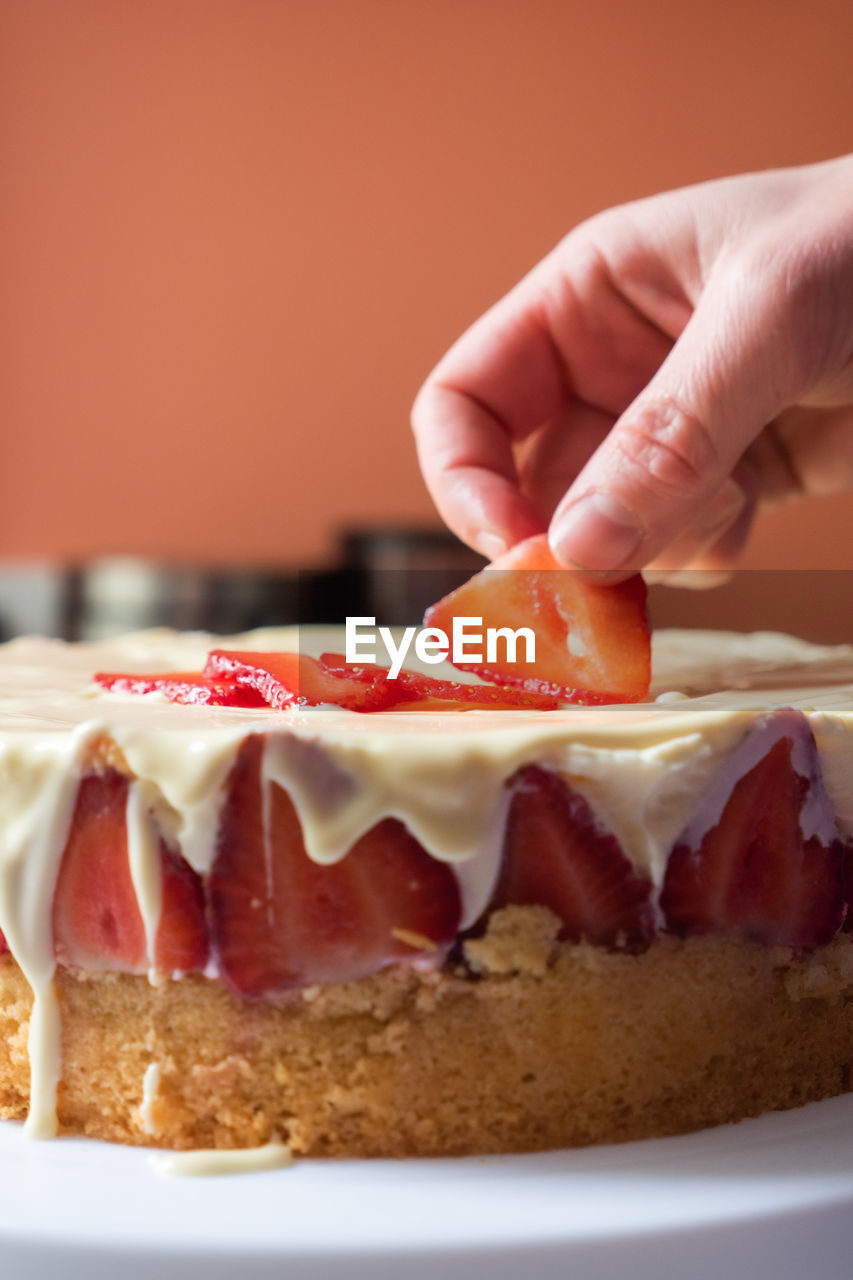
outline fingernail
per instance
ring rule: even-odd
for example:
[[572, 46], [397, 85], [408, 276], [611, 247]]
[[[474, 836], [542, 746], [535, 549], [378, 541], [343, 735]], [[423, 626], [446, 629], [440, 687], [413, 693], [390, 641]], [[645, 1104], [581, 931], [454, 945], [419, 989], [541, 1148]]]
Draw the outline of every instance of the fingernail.
[[486, 530], [480, 530], [474, 538], [475, 547], [490, 560], [495, 560], [509, 549], [507, 543], [498, 535]]
[[640, 544], [643, 535], [639, 522], [632, 512], [619, 501], [607, 494], [594, 492], [582, 496], [564, 512], [550, 534], [550, 542], [555, 555], [564, 562], [570, 562], [581, 568], [596, 570], [615, 569], [623, 565]]

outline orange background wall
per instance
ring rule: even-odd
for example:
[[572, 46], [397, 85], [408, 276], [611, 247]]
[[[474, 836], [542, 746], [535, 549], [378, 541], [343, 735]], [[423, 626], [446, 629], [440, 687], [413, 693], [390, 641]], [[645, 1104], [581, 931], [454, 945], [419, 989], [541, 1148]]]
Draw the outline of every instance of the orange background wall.
[[[407, 426], [409, 404], [423, 376], [453, 338], [576, 221], [607, 204], [709, 176], [830, 156], [853, 148], [853, 10], [849, 0], [652, 0], [99, 0], [0, 0], [0, 555], [85, 555], [121, 551], [216, 563], [308, 563], [325, 555], [340, 524], [435, 520], [417, 470]], [[840, 499], [767, 518], [754, 540], [750, 564], [853, 565], [853, 500]]]

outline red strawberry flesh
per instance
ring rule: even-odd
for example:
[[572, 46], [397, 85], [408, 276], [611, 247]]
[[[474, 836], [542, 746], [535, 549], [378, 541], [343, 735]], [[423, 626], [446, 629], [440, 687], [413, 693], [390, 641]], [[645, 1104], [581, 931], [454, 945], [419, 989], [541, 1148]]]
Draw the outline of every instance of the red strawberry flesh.
[[519, 685], [541, 693], [550, 693], [565, 701], [603, 703], [640, 700], [647, 695], [650, 681], [650, 638], [645, 612], [646, 588], [639, 574], [617, 585], [600, 585], [581, 572], [564, 568], [552, 555], [544, 534], [523, 542], [427, 611], [424, 623], [451, 635], [454, 617], [482, 618], [482, 630], [529, 627], [535, 632], [535, 660], [527, 662], [524, 641], [519, 643], [515, 662], [500, 644], [495, 658], [489, 662], [484, 644], [481, 660], [457, 661], [454, 665], [501, 684]]
[[208, 657], [204, 672], [207, 679], [229, 678], [256, 691], [269, 706], [279, 709], [291, 706], [314, 706], [328, 704], [359, 712], [383, 710], [394, 700], [395, 694], [388, 681], [369, 685], [348, 672], [332, 672], [308, 655], [291, 652], [265, 652], [213, 650]]
[[160, 916], [155, 938], [155, 968], [163, 973], [200, 971], [205, 968], [209, 957], [209, 942], [206, 918], [205, 890], [200, 876], [177, 851], [161, 840], [160, 849], [162, 884], [162, 902]]
[[261, 770], [263, 739], [254, 735], [242, 744], [228, 782], [209, 887], [213, 941], [221, 976], [241, 995], [253, 998], [310, 984], [354, 981], [394, 962], [442, 954], [457, 935], [461, 909], [457, 880], [448, 866], [430, 857], [397, 819], [386, 818], [361, 837], [338, 863], [320, 866], [308, 856], [295, 806], [284, 790], [272, 782], [265, 808]]
[[147, 972], [148, 964], [145, 930], [130, 872], [127, 848], [126, 814], [128, 790], [127, 778], [115, 770], [84, 775], [79, 785], [74, 812], [55, 887], [53, 909], [54, 944], [59, 962], [81, 967], [111, 968], [135, 972]]
[[[397, 700], [393, 707], [397, 709], [398, 704], [405, 704], [407, 710], [415, 710], [421, 702], [431, 709], [458, 709], [452, 704], [459, 704], [465, 709], [518, 710], [552, 710], [559, 707], [560, 701], [553, 695], [541, 694], [525, 689], [503, 687], [492, 684], [480, 685], [440, 679], [424, 673], [403, 669], [391, 683], [393, 695]], [[325, 653], [320, 658], [320, 664], [333, 673], [348, 673], [352, 678], [369, 685], [388, 683], [389, 669], [378, 665], [348, 663], [344, 655]]]
[[[128, 779], [115, 769], [86, 773], [79, 784], [73, 815], [55, 886], [53, 904], [53, 932], [57, 960], [64, 965], [142, 973], [149, 969], [145, 928], [134, 888], [128, 857], [127, 822]], [[208, 951], [202, 887], [198, 876], [161, 836], [159, 850], [163, 875], [160, 916], [155, 941], [154, 967], [162, 971], [202, 969], [206, 963]]]
[[512, 793], [506, 826], [502, 870], [493, 905], [539, 905], [547, 907], [563, 921], [563, 937], [611, 946], [644, 947], [651, 939], [654, 927], [649, 882], [638, 875], [616, 839], [598, 823], [585, 799], [554, 773], [533, 765], [522, 768], [510, 783]]
[[[775, 713], [751, 731], [708, 796], [705, 807], [676, 842], [669, 859], [660, 901], [669, 928], [682, 936], [707, 932], [728, 933], [765, 943], [807, 948], [828, 943], [844, 921], [846, 852], [836, 833], [832, 809], [821, 780], [818, 754], [806, 718], [793, 710]], [[721, 790], [728, 798], [720, 804]]]
[[209, 679], [200, 673], [184, 672], [146, 674], [124, 673], [97, 673], [93, 679], [107, 691], [140, 695], [160, 693], [170, 701], [182, 704], [201, 704], [237, 707], [259, 707], [265, 705], [263, 697], [254, 689], [235, 680], [221, 679]]

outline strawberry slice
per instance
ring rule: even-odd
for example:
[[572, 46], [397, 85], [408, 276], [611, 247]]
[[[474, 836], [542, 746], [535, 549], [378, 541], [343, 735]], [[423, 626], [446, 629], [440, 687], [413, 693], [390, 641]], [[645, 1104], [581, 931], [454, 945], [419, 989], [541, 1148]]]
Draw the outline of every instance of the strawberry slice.
[[[484, 709], [483, 703], [466, 702], [444, 698], [427, 698], [420, 697], [394, 704], [389, 710], [394, 713], [454, 713]], [[490, 709], [502, 709], [497, 706]]]
[[638, 875], [614, 836], [601, 827], [584, 798], [570, 788], [554, 773], [532, 765], [523, 767], [510, 782], [512, 794], [505, 831], [502, 869], [492, 906], [513, 904], [546, 906], [563, 921], [562, 937], [571, 941], [583, 939], [602, 945], [641, 948], [650, 942], [655, 928], [649, 882]]
[[[85, 774], [80, 781], [68, 839], [63, 853], [53, 898], [53, 933], [57, 960], [67, 966], [116, 970], [143, 973], [148, 969], [145, 929], [132, 880], [128, 858], [126, 812], [130, 781], [115, 769]], [[155, 940], [154, 965], [160, 971], [204, 969], [208, 953], [202, 886], [198, 875], [160, 838], [160, 856], [163, 873], [161, 914]]]
[[7, 953], [9, 950], [8, 944], [5, 937], [0, 930], [0, 955]]
[[272, 782], [265, 807], [261, 771], [264, 738], [256, 735], [243, 742], [229, 777], [209, 886], [212, 938], [221, 976], [237, 993], [250, 998], [314, 983], [348, 982], [375, 972], [391, 962], [441, 955], [457, 936], [461, 909], [457, 880], [450, 867], [430, 857], [397, 819], [385, 818], [358, 840], [341, 861], [325, 867], [312, 861], [306, 852], [298, 816], [287, 793]]
[[86, 774], [80, 781], [73, 817], [55, 888], [53, 907], [53, 931], [57, 959], [63, 964], [144, 972], [148, 969], [144, 926], [131, 879], [127, 853], [126, 812], [128, 780], [116, 770]]
[[330, 704], [349, 710], [361, 712], [383, 710], [395, 700], [396, 694], [390, 681], [367, 683], [348, 672], [330, 671], [311, 656], [289, 652], [259, 653], [247, 651], [212, 650], [208, 657], [204, 672], [206, 678], [215, 680], [229, 678], [257, 692], [267, 705], [276, 708]]
[[639, 575], [613, 586], [591, 582], [585, 574], [564, 568], [552, 557], [545, 534], [524, 541], [425, 612], [425, 625], [439, 628], [451, 637], [454, 617], [482, 618], [482, 629], [531, 627], [535, 634], [535, 661], [527, 662], [524, 641], [519, 642], [515, 662], [510, 662], [502, 640], [498, 645], [498, 656], [489, 661], [484, 639], [481, 660], [454, 662], [456, 666], [502, 684], [517, 685], [559, 697], [563, 701], [599, 703], [641, 700], [647, 695], [650, 681], [650, 638], [645, 612], [646, 587]]
[[[440, 679], [417, 671], [401, 670], [396, 679], [391, 682], [393, 695], [408, 710], [416, 710], [422, 703], [426, 709], [440, 709], [553, 710], [561, 705], [555, 696], [524, 689], [508, 688], [495, 685], [476, 685]], [[363, 665], [348, 663], [344, 655], [325, 653], [320, 658], [321, 666], [336, 674], [348, 674], [367, 685], [388, 683], [388, 668], [370, 664]], [[392, 709], [402, 709], [396, 703]]]
[[808, 723], [800, 713], [785, 710], [768, 717], [765, 724], [748, 735], [694, 819], [676, 843], [670, 855], [660, 901], [669, 929], [681, 936], [716, 931], [768, 943], [808, 948], [829, 943], [844, 919], [846, 852], [836, 833], [833, 809], [823, 787], [818, 754]]
[[155, 937], [155, 968], [164, 973], [199, 971], [205, 969], [209, 956], [209, 944], [206, 921], [205, 893], [201, 878], [180, 853], [161, 839], [160, 846], [162, 885], [162, 903], [160, 917]]
[[265, 705], [263, 697], [254, 689], [235, 680], [219, 679], [210, 679], [198, 673], [186, 672], [172, 672], [151, 674], [117, 673], [95, 673], [94, 680], [107, 691], [140, 695], [158, 693], [162, 694], [170, 701], [183, 704], [203, 704], [236, 707], [257, 707]]

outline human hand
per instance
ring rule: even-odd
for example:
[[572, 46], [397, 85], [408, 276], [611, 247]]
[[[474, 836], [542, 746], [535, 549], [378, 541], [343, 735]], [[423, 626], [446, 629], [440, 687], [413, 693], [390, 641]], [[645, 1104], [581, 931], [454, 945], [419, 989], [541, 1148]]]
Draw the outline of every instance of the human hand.
[[464, 334], [432, 372], [414, 403], [413, 423], [422, 471], [441, 515], [460, 537], [489, 557], [547, 527], [553, 551], [563, 562], [619, 577], [645, 566], [660, 570], [729, 569], [743, 548], [757, 505], [853, 489], [853, 155], [816, 165], [729, 178], [671, 192], [606, 211], [577, 227], [510, 292]]

